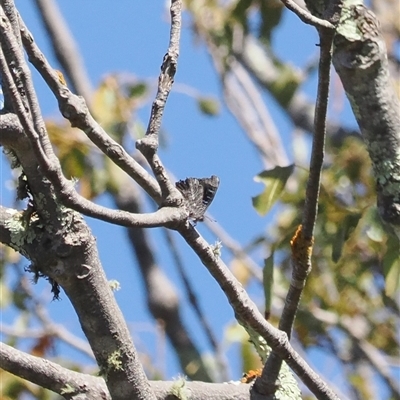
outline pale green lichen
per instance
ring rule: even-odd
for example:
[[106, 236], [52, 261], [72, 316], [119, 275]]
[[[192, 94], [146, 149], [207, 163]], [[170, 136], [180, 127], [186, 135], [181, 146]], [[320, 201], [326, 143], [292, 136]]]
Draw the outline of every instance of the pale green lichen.
[[175, 396], [177, 399], [182, 400], [190, 400], [191, 395], [191, 391], [190, 390], [187, 386], [186, 384], [186, 380], [184, 376], [179, 376], [177, 380], [175, 380], [172, 386], [169, 391], [169, 394]]
[[215, 257], [219, 257], [221, 256], [222, 242], [218, 240], [213, 244], [215, 245], [210, 246], [213, 253]]
[[36, 236], [34, 230], [29, 228], [29, 224], [27, 222], [25, 214], [20, 212], [14, 212], [9, 218], [5, 220], [5, 226], [10, 232], [11, 243], [10, 244], [14, 249], [18, 251], [23, 251], [22, 247], [26, 244], [31, 244]]
[[123, 365], [121, 358], [121, 353], [119, 350], [115, 350], [108, 358], [107, 361], [109, 369], [110, 370], [112, 369], [117, 371], [120, 370], [120, 371], [124, 370]]
[[[278, 389], [277, 389], [273, 398], [277, 400], [302, 400], [301, 392], [295, 379], [290, 369], [287, 364], [283, 360], [281, 369], [279, 373], [278, 379], [280, 383]], [[242, 324], [242, 325], [250, 336], [250, 341], [254, 346], [256, 351], [260, 357], [264, 365], [268, 357], [271, 352], [271, 348], [267, 344], [264, 338], [257, 334], [253, 329]]]
[[262, 337], [251, 328], [247, 327], [242, 324], [242, 325], [250, 336], [249, 341], [253, 344], [256, 351], [260, 358], [262, 363], [265, 364], [266, 361], [269, 355], [271, 350], [264, 338]]
[[360, 0], [346, 0], [341, 14], [340, 21], [337, 28], [337, 34], [344, 36], [347, 40], [352, 41], [357, 41], [362, 39], [362, 33], [360, 30], [356, 20], [354, 18], [351, 7], [358, 5], [362, 5], [364, 1]]
[[76, 392], [76, 389], [68, 383], [61, 389], [60, 394], [62, 395], [74, 393]]
[[107, 381], [109, 372], [113, 370], [116, 371], [122, 371], [124, 370], [123, 365], [121, 358], [121, 353], [119, 350], [115, 350], [107, 359], [107, 363], [101, 367], [99, 372], [98, 375], [103, 377], [104, 380]]
[[395, 202], [400, 201], [400, 153], [393, 156], [389, 150], [385, 145], [385, 141], [378, 137], [373, 140], [364, 139], [372, 160], [373, 168], [373, 172], [377, 182], [383, 195], [388, 196], [392, 196]]
[[110, 287], [112, 291], [119, 291], [121, 288], [120, 283], [116, 280], [111, 280], [107, 283], [109, 283], [109, 287]]

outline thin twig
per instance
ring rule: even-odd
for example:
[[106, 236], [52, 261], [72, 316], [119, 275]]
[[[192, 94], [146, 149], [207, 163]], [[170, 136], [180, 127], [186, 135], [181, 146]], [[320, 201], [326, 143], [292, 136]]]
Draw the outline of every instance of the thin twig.
[[19, 41], [20, 36], [16, 37], [13, 32], [13, 28], [2, 7], [0, 7], [0, 17], [1, 21], [0, 28], [2, 51], [6, 57], [10, 73], [15, 84], [15, 88], [13, 92], [12, 97], [18, 96], [22, 101], [19, 107], [29, 114], [33, 122], [33, 125], [37, 133], [37, 139], [46, 156], [54, 162], [55, 156], [51, 144], [47, 135], [44, 122], [41, 113], [37, 97], [33, 85], [30, 71], [25, 61]]
[[327, 35], [321, 34], [321, 56], [320, 60], [318, 90], [315, 115], [315, 131], [311, 154], [310, 169], [306, 190], [302, 224], [301, 228], [298, 232], [298, 236], [294, 237], [292, 243], [292, 255], [293, 273], [291, 286], [293, 293], [290, 289], [286, 300], [287, 304], [284, 308], [279, 328], [284, 331], [290, 336], [292, 327], [302, 290], [304, 286], [306, 278], [311, 268], [311, 256], [313, 235], [318, 209], [321, 174], [324, 156], [325, 138], [326, 131], [325, 127], [329, 90], [330, 73], [332, 52], [331, 51], [333, 35], [327, 31]]
[[176, 204], [181, 198], [178, 191], [171, 182], [167, 174], [166, 170], [157, 154], [159, 142], [158, 136], [160, 131], [162, 118], [167, 99], [172, 87], [177, 67], [177, 62], [179, 54], [179, 43], [181, 28], [181, 22], [182, 0], [172, 0], [170, 9], [171, 21], [170, 39], [167, 52], [164, 57], [158, 82], [158, 86], [156, 96], [153, 102], [148, 127], [144, 138], [136, 142], [136, 146], [146, 158], [160, 186], [163, 200], [165, 204], [172, 205]]
[[[329, 92], [330, 72], [332, 57], [332, 46], [334, 35], [334, 31], [330, 29], [320, 29], [319, 32], [321, 49], [319, 67], [318, 90], [315, 110], [314, 131], [314, 137], [311, 156], [309, 177], [307, 183], [302, 224], [297, 231], [291, 242], [292, 252], [292, 277], [279, 325], [279, 329], [285, 332], [290, 338], [300, 299], [308, 275], [311, 270], [311, 257], [313, 241], [313, 235], [318, 209], [321, 173], [323, 163], [326, 132], [326, 117]], [[267, 395], [274, 393], [279, 385], [278, 376], [281, 368], [282, 360], [274, 348], [265, 364], [260, 378], [256, 380], [254, 387], [257, 392]]]
[[281, 0], [284, 5], [290, 10], [296, 14], [304, 23], [314, 26], [317, 28], [323, 28], [333, 30], [335, 29], [335, 26], [325, 19], [321, 19], [313, 15], [308, 11], [302, 8], [292, 0]]
[[249, 106], [254, 110], [261, 129], [261, 136], [265, 138], [266, 146], [270, 164], [277, 165], [285, 165], [290, 164], [282, 142], [281, 136], [263, 100], [260, 92], [250, 77], [249, 73], [245, 69], [242, 64], [236, 61], [232, 61], [231, 65], [232, 69], [230, 71], [237, 80], [246, 96]]

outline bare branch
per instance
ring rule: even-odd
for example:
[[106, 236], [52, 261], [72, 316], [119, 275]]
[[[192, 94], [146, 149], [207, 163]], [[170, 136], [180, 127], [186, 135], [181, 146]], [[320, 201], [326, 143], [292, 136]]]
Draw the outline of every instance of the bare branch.
[[400, 391], [397, 380], [391, 375], [390, 368], [389, 359], [382, 354], [378, 349], [370, 344], [366, 339], [366, 337], [369, 333], [371, 328], [368, 321], [364, 320], [364, 317], [359, 316], [363, 320], [358, 320], [356, 324], [354, 318], [339, 317], [337, 314], [322, 309], [314, 305], [311, 311], [314, 318], [329, 326], [338, 326], [346, 332], [352, 339], [355, 344], [363, 354], [366, 359], [385, 381], [395, 397], [396, 398], [400, 398]]
[[153, 213], [141, 214], [133, 214], [119, 210], [112, 210], [93, 203], [78, 195], [75, 194], [71, 195], [67, 194], [62, 196], [63, 203], [67, 206], [87, 216], [91, 217], [114, 224], [127, 227], [144, 227], [151, 228], [165, 226], [173, 229], [187, 219], [188, 212], [182, 208], [172, 207], [164, 207]]
[[357, 329], [357, 325], [365, 326], [365, 324], [354, 324], [353, 319], [345, 318], [341, 317], [339, 324], [349, 335], [353, 339], [355, 344], [363, 354], [365, 358], [378, 373], [386, 383], [392, 392], [392, 394], [396, 399], [400, 399], [400, 388], [397, 379], [391, 376], [389, 365], [377, 348], [369, 343], [365, 338], [368, 332], [360, 333], [360, 329]]
[[284, 5], [290, 10], [296, 14], [304, 23], [314, 26], [317, 28], [323, 28], [333, 30], [335, 29], [335, 26], [330, 23], [329, 21], [322, 19], [316, 17], [306, 10], [302, 8], [298, 5], [292, 0], [281, 0]]
[[[1, 4], [3, 8], [5, 14], [10, 22], [15, 36], [20, 43], [20, 39], [19, 28], [17, 18], [17, 13], [14, 4], [14, 0], [1, 0]], [[4, 111], [12, 111], [12, 104], [10, 96], [7, 86], [2, 87], [4, 95]], [[2, 82], [2, 78], [0, 77], [0, 78]]]
[[[5, 370], [62, 395], [66, 400], [81, 400], [83, 394], [87, 400], [112, 400], [106, 385], [102, 378], [80, 373], [66, 369], [53, 362], [24, 353], [5, 344], [0, 343], [0, 365]], [[251, 400], [264, 400], [260, 396], [250, 396], [249, 390], [251, 386], [237, 382], [218, 384], [212, 384], [201, 382], [189, 382], [181, 378], [175, 381], [151, 381], [150, 385], [155, 394], [157, 400], [168, 400], [176, 394], [190, 393], [190, 400]]]
[[0, 332], [10, 338], [39, 339], [46, 337], [56, 338], [88, 357], [94, 359], [94, 356], [87, 342], [67, 331], [63, 325], [51, 323], [53, 324], [45, 328], [33, 328], [29, 329], [16, 327], [4, 324], [0, 325]]
[[305, 201], [302, 223], [302, 234], [306, 240], [312, 240], [318, 208], [321, 174], [323, 164], [325, 149], [326, 123], [326, 119], [329, 93], [330, 73], [332, 54], [332, 49], [333, 33], [328, 31], [321, 31], [320, 38], [320, 45], [321, 49], [319, 67], [317, 97], [315, 110], [314, 133], [311, 155], [309, 176], [307, 182]]
[[[167, 225], [173, 226], [182, 221], [186, 220], [186, 210], [174, 208], [168, 211], [166, 208], [159, 210], [155, 213], [147, 215], [132, 215], [128, 213], [117, 210], [111, 210], [93, 203], [78, 194], [74, 188], [71, 182], [67, 181], [62, 172], [59, 161], [55, 156], [50, 144], [49, 148], [46, 144], [47, 151], [44, 150], [43, 143], [50, 143], [47, 134], [45, 127], [40, 127], [40, 135], [32, 124], [17, 87], [15, 84], [10, 70], [2, 52], [0, 52], [0, 67], [3, 73], [3, 78], [10, 90], [14, 107], [26, 134], [29, 138], [38, 161], [41, 167], [43, 172], [53, 185], [58, 197], [64, 205], [89, 216], [124, 226], [144, 226], [151, 227]], [[15, 40], [10, 36], [6, 20], [1, 19], [0, 24], [0, 32], [5, 33], [2, 37], [7, 43], [12, 45]], [[57, 211], [57, 206], [54, 202], [55, 209], [52, 215], [56, 215]], [[18, 61], [25, 64], [24, 59]]]
[[[223, 84], [224, 94], [224, 98], [232, 113], [240, 123], [251, 142], [256, 146], [263, 158], [266, 166], [277, 165], [284, 165], [288, 164], [288, 159], [277, 129], [264, 103], [258, 90], [240, 63], [234, 60], [229, 63], [230, 72], [224, 73], [220, 71]], [[213, 52], [213, 57], [216, 64], [221, 64], [223, 60], [218, 59], [218, 52]]]
[[[285, 165], [290, 164], [282, 142], [281, 136], [263, 100], [260, 92], [247, 72], [239, 62], [232, 61], [230, 65], [232, 74], [237, 80], [241, 88], [242, 93], [238, 93], [235, 97], [239, 104], [239, 108], [242, 105], [247, 107], [244, 109], [252, 109], [260, 126], [259, 130], [258, 139], [252, 137], [251, 132], [254, 130], [248, 130], [249, 138], [255, 143], [259, 143], [263, 140], [263, 146], [258, 147], [263, 149], [262, 153], [268, 155], [269, 166], [274, 165]], [[247, 101], [240, 104], [240, 100], [243, 96]], [[246, 114], [245, 110], [242, 110], [242, 119]], [[228, 98], [230, 90], [226, 88], [228, 92], [226, 98]]]
[[167, 52], [164, 57], [158, 82], [156, 97], [152, 105], [151, 113], [145, 137], [136, 142], [136, 146], [146, 158], [160, 186], [163, 200], [165, 204], [172, 205], [177, 204], [181, 198], [178, 191], [171, 182], [161, 161], [157, 155], [158, 145], [158, 137], [161, 125], [161, 121], [168, 96], [172, 87], [177, 67], [177, 61], [179, 54], [179, 43], [181, 27], [181, 22], [182, 0], [172, 0], [170, 9], [171, 19], [171, 25], [169, 46]]
[[[291, 242], [292, 252], [292, 276], [279, 325], [279, 329], [285, 332], [290, 339], [301, 295], [303, 291], [307, 277], [311, 270], [311, 257], [314, 238], [314, 230], [318, 208], [321, 174], [325, 150], [326, 118], [329, 92], [330, 72], [332, 56], [332, 45], [335, 31], [320, 28], [319, 33], [321, 49], [319, 67], [317, 100], [315, 110], [314, 134], [310, 164], [310, 170], [307, 183], [302, 223]], [[282, 361], [273, 349], [267, 360], [260, 378], [255, 381], [255, 389], [259, 392], [267, 395], [272, 394], [276, 391], [278, 377]]]
[[103, 379], [69, 370], [45, 359], [27, 354], [11, 347], [4, 343], [0, 343], [0, 362], [1, 368], [22, 378], [37, 384], [61, 395], [67, 399], [80, 399], [83, 393], [86, 399], [90, 400], [107, 399], [111, 399]]
[[19, 40], [20, 36], [15, 36], [13, 30], [12, 24], [8, 19], [2, 7], [0, 7], [0, 20], [1, 46], [9, 67], [2, 66], [3, 73], [7, 70], [12, 77], [15, 88], [11, 88], [9, 78], [3, 79], [7, 84], [7, 91], [11, 90], [10, 94], [13, 99], [17, 95], [21, 101], [19, 105], [12, 99], [14, 110], [17, 114], [22, 110], [30, 116], [37, 134], [37, 138], [46, 156], [54, 162], [55, 157], [48, 137], [46, 131], [44, 122], [40, 110], [38, 100], [33, 85], [30, 71], [24, 59]]

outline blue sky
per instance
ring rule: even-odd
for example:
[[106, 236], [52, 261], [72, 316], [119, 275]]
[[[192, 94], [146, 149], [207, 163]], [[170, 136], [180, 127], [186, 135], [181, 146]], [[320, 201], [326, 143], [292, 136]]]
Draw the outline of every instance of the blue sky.
[[[262, 186], [252, 180], [262, 169], [259, 158], [228, 111], [224, 107], [218, 117], [210, 118], [201, 115], [194, 100], [181, 93], [172, 91], [164, 115], [163, 126], [168, 136], [168, 147], [159, 151], [162, 159], [169, 170], [181, 180], [189, 176], [204, 177], [214, 174], [220, 176], [221, 184], [210, 211], [220, 224], [238, 241], [245, 244], [270, 228], [272, 217], [262, 218], [252, 208], [251, 197], [262, 191]], [[88, 1], [69, 0], [58, 2], [82, 53], [92, 83], [95, 87], [108, 72], [128, 72], [143, 78], [156, 78], [168, 44], [169, 33], [168, 12], [164, 2], [138, 0], [134, 2], [123, 0], [112, 2], [102, 0]], [[123, 286], [116, 296], [140, 349], [152, 352], [151, 356], [156, 358], [154, 331], [142, 332], [141, 327], [152, 327], [152, 321], [146, 309], [141, 281], [123, 229], [94, 220], [88, 219], [99, 246], [100, 255], [108, 278], [120, 281]], [[204, 94], [220, 98], [220, 87], [205, 47], [194, 39], [189, 29], [188, 19], [185, 18], [176, 83], [190, 86]], [[196, 256], [187, 249], [177, 235], [175, 240], [180, 244], [188, 272], [217, 336], [222, 339], [225, 326], [233, 321], [233, 315], [224, 296]], [[316, 55], [318, 38], [312, 27], [303, 25], [295, 16], [286, 11], [283, 23], [273, 36], [274, 44], [283, 60], [302, 67]], [[49, 287], [44, 281], [34, 288], [42, 296], [54, 319], [67, 325], [78, 335], [82, 335], [77, 320], [65, 295], [60, 302], [51, 302]], [[40, 47], [56, 69], [56, 63], [31, 1], [16, 0], [17, 7]], [[152, 230], [152, 240], [158, 252], [156, 256], [163, 269], [179, 289], [181, 284], [162, 236], [158, 230]], [[292, 153], [291, 144], [292, 127], [276, 104], [266, 96], [266, 102], [284, 140], [289, 157]], [[35, 73], [35, 80], [44, 116], [58, 116], [56, 101]], [[194, 337], [199, 340], [202, 350], [207, 350], [206, 342], [188, 306], [181, 290], [180, 294], [184, 311], [185, 323]], [[167, 378], [172, 378], [180, 372], [173, 354], [168, 350], [165, 365]], [[239, 379], [241, 372], [238, 354], [230, 360], [232, 379]], [[304, 90], [312, 98], [317, 90], [315, 78], [304, 84]], [[354, 126], [354, 120], [349, 114], [346, 101], [345, 111], [336, 117]], [[12, 205], [11, 192], [3, 184], [2, 198]], [[197, 227], [212, 243], [216, 240], [201, 223]], [[138, 115], [147, 124], [150, 109], [148, 105]], [[68, 348], [60, 345], [58, 349], [72, 359], [77, 356]], [[10, 176], [2, 159], [2, 177], [4, 183]], [[254, 300], [262, 305], [261, 292], [254, 292]], [[110, 200], [104, 196], [97, 201], [111, 206]], [[3, 317], [5, 322], [16, 314], [6, 312]], [[231, 257], [223, 250], [222, 254], [227, 264]], [[267, 254], [259, 254], [258, 262]]]

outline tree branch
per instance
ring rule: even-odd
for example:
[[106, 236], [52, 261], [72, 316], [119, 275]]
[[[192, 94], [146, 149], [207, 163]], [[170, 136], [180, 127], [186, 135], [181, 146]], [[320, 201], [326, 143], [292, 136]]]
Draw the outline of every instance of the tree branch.
[[[5, 370], [55, 392], [70, 400], [80, 400], [84, 394], [86, 400], [112, 400], [103, 378], [80, 373], [66, 369], [53, 362], [24, 353], [1, 342], [0, 347], [0, 366]], [[174, 381], [150, 381], [151, 388], [155, 394], [157, 400], [169, 400], [190, 393], [190, 400], [264, 400], [259, 396], [250, 396], [249, 390], [250, 386], [236, 382], [220, 384], [213, 384], [201, 382], [189, 382], [181, 378]]]
[[69, 370], [45, 359], [33, 356], [11, 347], [4, 343], [0, 343], [0, 364], [1, 368], [20, 377], [57, 393], [66, 399], [77, 400], [84, 394], [87, 400], [111, 399], [103, 379]]
[[340, 23], [334, 44], [333, 64], [343, 84], [367, 147], [371, 160], [376, 182], [378, 212], [382, 219], [394, 229], [400, 238], [400, 104], [390, 77], [385, 43], [381, 35], [379, 23], [373, 13], [361, 4], [350, 6], [343, 9], [343, 17]]
[[298, 5], [292, 0], [281, 0], [284, 5], [290, 10], [296, 14], [303, 22], [309, 25], [315, 26], [317, 28], [321, 28], [333, 30], [335, 29], [335, 26], [325, 19], [321, 19], [314, 16], [309, 12]]
[[[318, 209], [321, 174], [325, 152], [326, 120], [329, 92], [330, 72], [332, 57], [332, 45], [335, 33], [332, 29], [320, 28], [319, 33], [321, 53], [320, 54], [317, 97], [315, 109], [314, 134], [311, 154], [310, 167], [305, 196], [305, 201], [302, 222], [291, 242], [292, 256], [292, 277], [279, 324], [279, 329], [285, 332], [290, 339], [300, 300], [307, 278], [311, 270], [311, 259], [314, 236], [314, 231]], [[274, 348], [267, 360], [260, 377], [255, 381], [255, 389], [260, 393], [268, 395], [273, 394], [279, 385], [278, 377], [282, 362]], [[335, 12], [330, 19], [338, 19]]]
[[145, 137], [136, 142], [136, 147], [146, 158], [160, 187], [164, 204], [169, 205], [174, 205], [178, 204], [182, 201], [182, 197], [179, 192], [171, 182], [167, 174], [166, 170], [157, 154], [159, 139], [158, 137], [161, 126], [161, 122], [167, 99], [173, 84], [177, 66], [177, 61], [179, 54], [179, 43], [181, 28], [181, 22], [182, 0], [171, 0], [171, 4], [170, 11], [171, 19], [170, 40], [167, 52], [164, 57], [158, 81], [158, 86], [155, 100], [153, 101], [150, 118]]
[[[15, 36], [20, 41], [19, 27], [17, 20], [17, 13], [14, 4], [14, 0], [1, 0], [0, 3], [2, 5], [4, 12], [9, 20], [13, 30]], [[10, 96], [7, 86], [3, 86], [2, 79], [0, 75], [0, 79], [2, 86], [2, 90], [4, 94], [4, 106], [3, 111], [12, 111], [12, 104]]]
[[288, 161], [287, 155], [282, 143], [279, 133], [269, 113], [259, 92], [248, 73], [238, 61], [234, 59], [229, 61], [229, 70], [225, 71], [227, 61], [222, 58], [220, 52], [213, 43], [209, 39], [209, 45], [216, 69], [219, 71], [223, 88], [224, 98], [231, 112], [239, 122], [249, 139], [255, 146], [264, 160], [264, 164], [268, 166], [275, 165], [286, 165]]

